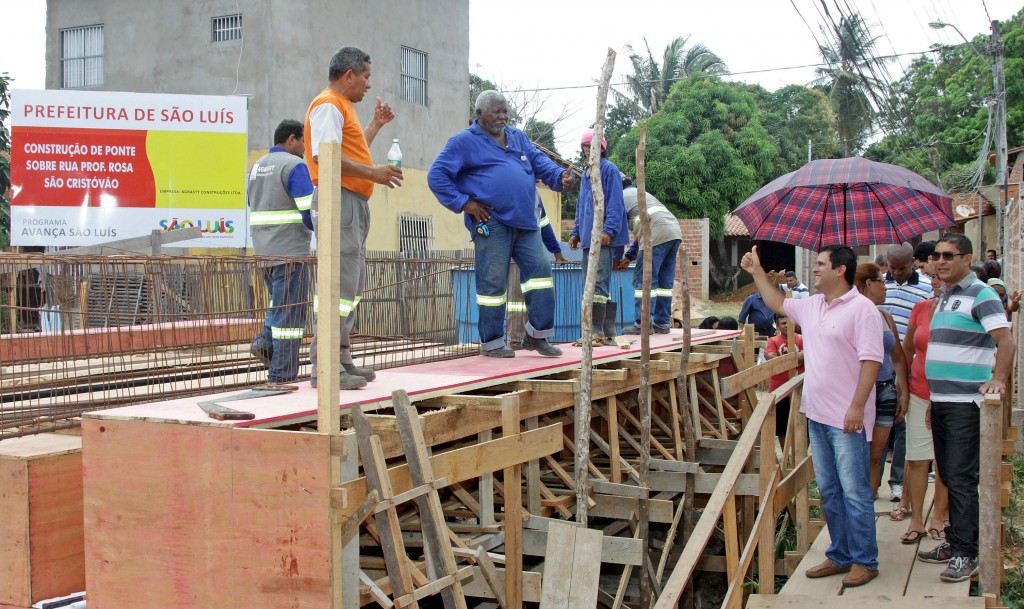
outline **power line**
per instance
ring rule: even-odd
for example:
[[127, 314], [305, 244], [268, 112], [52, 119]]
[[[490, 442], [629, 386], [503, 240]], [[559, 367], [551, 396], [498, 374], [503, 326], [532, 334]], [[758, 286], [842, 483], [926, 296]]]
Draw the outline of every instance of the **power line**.
[[[831, 65], [826, 62], [774, 68], [769, 68], [721, 73], [713, 76], [734, 76], [811, 68], [821, 67]], [[593, 83], [582, 85], [570, 85], [546, 87], [510, 89], [503, 92], [507, 93], [542, 92], [547, 91], [597, 88], [598, 84]], [[930, 49], [922, 51], [901, 53], [890, 55], [877, 56], [880, 59], [885, 59], [910, 56], [919, 56], [939, 52], [939, 49]], [[659, 80], [649, 80], [641, 81], [642, 84], [652, 84], [673, 81], [679, 79], [661, 79]], [[629, 82], [621, 82], [611, 83], [611, 86], [628, 86]]]

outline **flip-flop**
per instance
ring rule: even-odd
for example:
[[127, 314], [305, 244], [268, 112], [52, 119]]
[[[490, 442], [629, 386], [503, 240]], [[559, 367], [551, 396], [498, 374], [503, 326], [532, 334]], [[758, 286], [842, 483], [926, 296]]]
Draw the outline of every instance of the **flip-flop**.
[[937, 528], [929, 528], [928, 531], [930, 537], [934, 540], [941, 540], [945, 538], [944, 531]]
[[923, 537], [929, 533], [925, 531], [912, 530], [907, 532], [900, 538], [902, 544], [906, 545], [910, 545], [915, 544]]
[[902, 507], [898, 505], [891, 509], [889, 514], [889, 518], [894, 521], [900, 521], [904, 520], [907, 516], [911, 514], [912, 510], [909, 508]]

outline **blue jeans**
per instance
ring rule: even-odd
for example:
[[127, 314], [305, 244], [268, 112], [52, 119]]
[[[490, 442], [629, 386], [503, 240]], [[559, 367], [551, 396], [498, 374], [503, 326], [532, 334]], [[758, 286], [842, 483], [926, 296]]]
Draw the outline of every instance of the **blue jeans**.
[[308, 265], [302, 262], [277, 264], [264, 270], [264, 281], [271, 297], [271, 306], [267, 312], [264, 325], [259, 335], [253, 340], [254, 345], [271, 353], [271, 362], [268, 374], [268, 382], [279, 383], [294, 381], [298, 375], [299, 359], [299, 348], [304, 334], [310, 298], [309, 293], [310, 281]]
[[[671, 326], [671, 315], [672, 295], [676, 269], [677, 255], [681, 240], [673, 240], [668, 242], [657, 245], [652, 248], [652, 273], [651, 296], [652, 304], [651, 309], [653, 324], [663, 328]], [[633, 283], [635, 298], [635, 322], [638, 327], [642, 324], [643, 249], [640, 249], [633, 272]]]
[[[610, 301], [610, 288], [612, 268], [612, 246], [602, 246], [598, 254], [598, 265], [593, 304], [604, 304]], [[588, 272], [590, 247], [582, 250], [582, 277], [585, 285], [586, 277]]]
[[475, 277], [479, 315], [478, 329], [482, 349], [486, 351], [502, 347], [505, 343], [505, 324], [508, 275], [511, 261], [515, 261], [519, 271], [521, 286], [528, 313], [525, 333], [535, 338], [550, 338], [554, 333], [554, 294], [552, 273], [539, 229], [520, 229], [507, 226], [493, 216], [486, 224], [490, 232], [489, 236], [473, 235], [475, 250]]
[[821, 502], [831, 539], [826, 555], [840, 568], [857, 564], [869, 569], [878, 569], [875, 517], [870, 479], [870, 447], [864, 432], [849, 435], [839, 428], [808, 420], [809, 437], [814, 470], [821, 497]]

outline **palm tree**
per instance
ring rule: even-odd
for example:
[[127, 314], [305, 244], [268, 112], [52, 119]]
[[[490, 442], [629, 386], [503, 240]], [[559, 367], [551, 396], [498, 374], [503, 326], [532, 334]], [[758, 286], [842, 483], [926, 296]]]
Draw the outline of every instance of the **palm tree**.
[[626, 77], [629, 96], [615, 91], [617, 104], [629, 107], [636, 121], [657, 113], [667, 98], [672, 85], [679, 80], [688, 78], [698, 73], [711, 74], [724, 74], [729, 70], [723, 60], [703, 44], [695, 44], [687, 48], [688, 37], [681, 36], [672, 40], [665, 48], [660, 65], [652, 52], [645, 37], [644, 41], [645, 55], [638, 54], [630, 44], [625, 47], [634, 71]]
[[870, 28], [858, 12], [848, 16], [842, 16], [838, 25], [830, 31], [822, 27], [822, 31], [831, 41], [818, 47], [826, 66], [817, 69], [818, 77], [813, 84], [825, 93], [831, 103], [836, 119], [836, 129], [843, 146], [844, 156], [849, 157], [862, 147], [870, 132], [875, 115], [875, 109], [871, 99], [881, 99], [885, 94], [886, 84], [876, 75], [885, 73], [884, 61], [873, 54], [878, 37], [873, 37]]

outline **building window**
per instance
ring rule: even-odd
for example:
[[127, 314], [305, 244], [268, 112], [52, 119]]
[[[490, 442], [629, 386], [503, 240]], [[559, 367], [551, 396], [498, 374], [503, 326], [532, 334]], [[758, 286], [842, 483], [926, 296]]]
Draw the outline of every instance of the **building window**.
[[401, 46], [401, 99], [405, 101], [420, 105], [427, 106], [427, 53], [409, 47]]
[[433, 218], [429, 216], [419, 216], [408, 214], [402, 214], [398, 216], [399, 226], [399, 244], [401, 252], [418, 253], [424, 253], [434, 248]]
[[236, 40], [241, 40], [243, 36], [243, 32], [242, 13], [230, 15], [213, 17], [211, 21], [211, 41], [215, 43]]
[[104, 32], [102, 24], [97, 25], [60, 30], [60, 50], [61, 88], [77, 88], [103, 85]]

